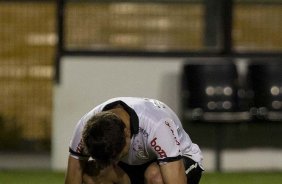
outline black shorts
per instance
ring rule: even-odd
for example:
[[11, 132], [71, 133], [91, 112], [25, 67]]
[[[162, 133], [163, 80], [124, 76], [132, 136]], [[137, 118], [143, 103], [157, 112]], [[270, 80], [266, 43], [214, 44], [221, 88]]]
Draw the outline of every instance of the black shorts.
[[[118, 164], [128, 175], [130, 179], [132, 184], [144, 184], [144, 175], [145, 171], [149, 165], [153, 163], [154, 161], [141, 165], [129, 165], [122, 162], [119, 162]], [[183, 157], [184, 167], [185, 165], [185, 171], [187, 178], [187, 182], [190, 184], [198, 184], [200, 180], [202, 173], [203, 170], [200, 168], [198, 163], [187, 157]]]

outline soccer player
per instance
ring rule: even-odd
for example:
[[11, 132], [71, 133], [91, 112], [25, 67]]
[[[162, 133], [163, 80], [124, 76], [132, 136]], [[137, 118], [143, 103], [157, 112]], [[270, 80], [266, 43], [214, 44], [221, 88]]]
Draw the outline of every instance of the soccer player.
[[70, 144], [68, 165], [65, 184], [98, 184], [103, 183], [114, 184], [141, 184], [145, 183], [150, 184], [198, 184], [203, 170], [201, 151], [197, 144], [192, 143], [190, 138], [183, 128], [178, 117], [166, 104], [154, 99], [130, 97], [117, 97], [109, 100], [97, 106], [81, 118], [76, 126], [73, 137]]

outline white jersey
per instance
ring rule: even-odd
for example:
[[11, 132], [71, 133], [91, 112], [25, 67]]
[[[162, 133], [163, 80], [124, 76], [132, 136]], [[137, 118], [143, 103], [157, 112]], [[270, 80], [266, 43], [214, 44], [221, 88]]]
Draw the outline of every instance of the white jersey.
[[140, 165], [154, 160], [158, 160], [160, 164], [177, 160], [184, 156], [188, 157], [197, 162], [198, 162], [202, 168], [202, 159], [203, 159], [200, 148], [192, 142], [189, 136], [184, 130], [178, 117], [167, 105], [157, 100], [145, 98], [125, 97], [117, 97], [109, 100], [97, 106], [80, 119], [76, 126], [74, 134], [70, 144], [70, 155], [77, 159], [89, 159], [90, 156], [85, 154], [83, 151], [82, 143], [82, 131], [87, 121], [96, 114], [102, 111], [108, 110], [120, 103], [130, 116], [131, 131], [132, 135], [129, 154], [121, 161], [131, 165]]

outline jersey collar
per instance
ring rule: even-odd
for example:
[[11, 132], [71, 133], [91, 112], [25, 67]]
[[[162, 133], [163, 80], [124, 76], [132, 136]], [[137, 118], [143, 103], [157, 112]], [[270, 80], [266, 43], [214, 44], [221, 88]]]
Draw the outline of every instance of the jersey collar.
[[133, 134], [138, 134], [139, 130], [139, 119], [135, 111], [125, 103], [123, 101], [119, 100], [117, 101], [115, 101], [108, 104], [102, 109], [102, 111], [106, 111], [114, 108], [115, 106], [120, 105], [123, 107], [125, 111], [129, 114], [130, 118], [130, 124], [131, 134], [133, 137]]

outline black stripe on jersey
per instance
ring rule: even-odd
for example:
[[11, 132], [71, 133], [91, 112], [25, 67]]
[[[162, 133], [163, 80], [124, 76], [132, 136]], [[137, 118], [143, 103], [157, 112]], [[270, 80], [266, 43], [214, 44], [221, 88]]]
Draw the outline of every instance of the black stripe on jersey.
[[138, 134], [139, 132], [139, 119], [135, 111], [124, 102], [120, 100], [116, 101], [115, 101], [108, 104], [104, 107], [102, 111], [106, 111], [114, 108], [115, 106], [120, 105], [124, 108], [124, 110], [128, 113], [130, 117], [130, 122], [131, 134], [133, 137], [133, 134]]
[[159, 164], [161, 162], [173, 162], [181, 159], [182, 157], [180, 154], [179, 156], [173, 157], [167, 157], [162, 159], [158, 159]]
[[85, 155], [81, 153], [76, 152], [70, 148], [69, 147], [69, 152], [73, 155], [75, 156], [88, 158], [90, 156], [86, 155]]

